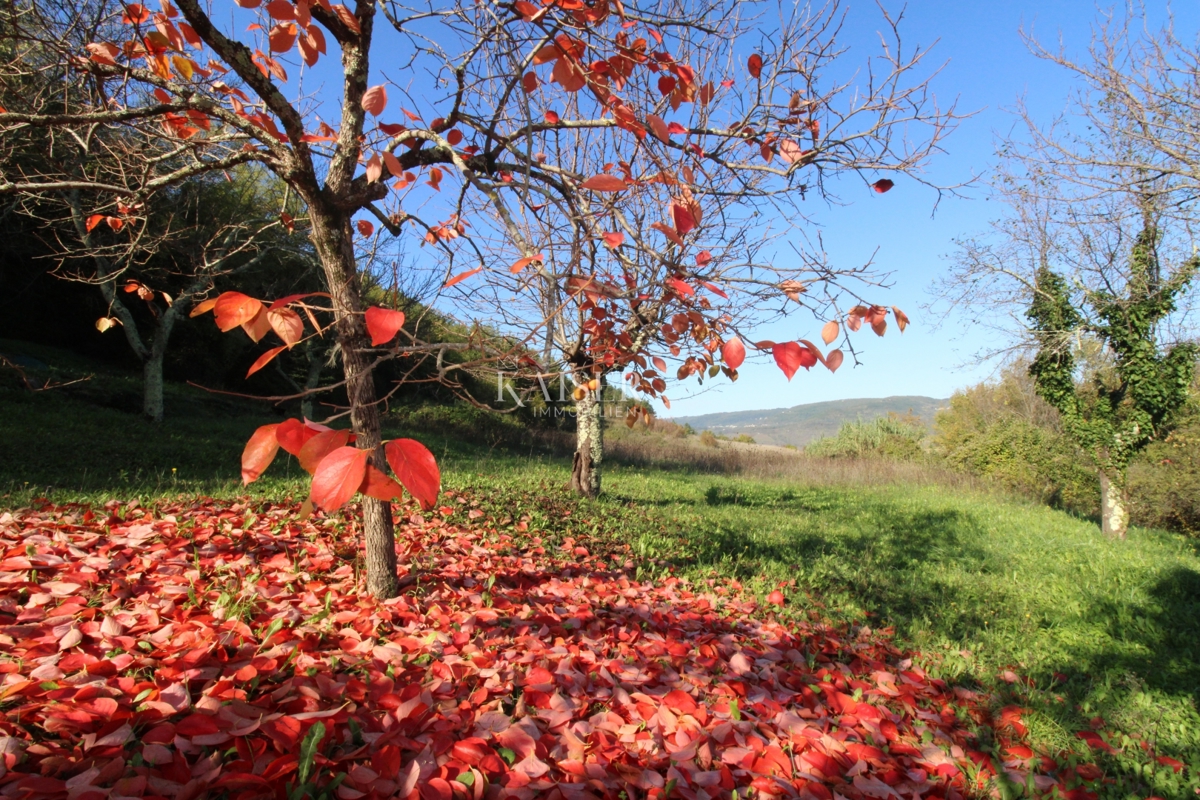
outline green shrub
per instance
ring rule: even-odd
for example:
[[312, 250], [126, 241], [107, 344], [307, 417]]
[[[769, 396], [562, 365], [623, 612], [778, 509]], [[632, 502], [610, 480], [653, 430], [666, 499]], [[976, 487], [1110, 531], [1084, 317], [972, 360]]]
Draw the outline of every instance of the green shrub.
[[1177, 426], [1163, 441], [1152, 443], [1129, 468], [1130, 517], [1135, 524], [1176, 530], [1195, 536], [1200, 535], [1200, 392], [1194, 388], [1192, 404], [1177, 421]]
[[843, 423], [836, 435], [815, 440], [805, 447], [805, 453], [811, 456], [837, 458], [887, 458], [897, 460], [916, 460], [922, 458], [924, 454], [922, 443], [926, 435], [926, 429], [920, 419], [910, 416], [901, 416], [894, 413], [867, 421], [860, 420]]
[[732, 440], [739, 443], [752, 444], [756, 444], [755, 439], [747, 434], [739, 434]]

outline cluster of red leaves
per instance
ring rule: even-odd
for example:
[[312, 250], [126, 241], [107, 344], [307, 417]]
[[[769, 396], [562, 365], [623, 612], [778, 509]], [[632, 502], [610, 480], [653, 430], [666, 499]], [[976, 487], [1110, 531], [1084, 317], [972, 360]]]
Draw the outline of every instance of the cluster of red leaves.
[[993, 721], [982, 698], [929, 677], [879, 634], [850, 635], [816, 621], [782, 623], [733, 586], [691, 585], [674, 577], [657, 584], [633, 582], [623, 571], [625, 555], [596, 556], [570, 540], [556, 553], [496, 530], [459, 498], [425, 518], [414, 514], [400, 520], [401, 563], [420, 567], [404, 596], [381, 603], [363, 593], [354, 567], [359, 548], [353, 527], [319, 515], [298, 522], [293, 506], [248, 508], [206, 500], [156, 510], [48, 505], [0, 515], [0, 706], [0, 796], [52, 798], [282, 798], [297, 779], [301, 743], [319, 721], [325, 731], [312, 766], [317, 784], [340, 779], [336, 797], [482, 800], [488, 798], [680, 797], [695, 800], [732, 794], [810, 798], [961, 798], [993, 773], [993, 761], [975, 749], [967, 724], [991, 725], [1016, 779], [1034, 764], [1038, 789], [1065, 788], [1063, 775], [1018, 743], [1020, 710], [1008, 709]]

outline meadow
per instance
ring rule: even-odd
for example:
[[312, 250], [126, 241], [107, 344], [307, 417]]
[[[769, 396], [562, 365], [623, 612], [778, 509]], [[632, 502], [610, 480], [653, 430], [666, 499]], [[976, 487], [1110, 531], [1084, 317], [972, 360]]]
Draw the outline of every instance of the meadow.
[[[930, 675], [987, 693], [994, 708], [1018, 706], [1034, 748], [1100, 767], [1105, 777], [1092, 790], [1107, 798], [1193, 798], [1200, 790], [1200, 542], [1171, 533], [1135, 528], [1126, 541], [1105, 540], [1094, 522], [993, 492], [969, 481], [863, 471], [824, 475], [821, 460], [789, 462], [786, 470], [745, 476], [630, 457], [637, 447], [623, 439], [623, 460], [606, 463], [605, 494], [597, 501], [578, 500], [565, 491], [570, 465], [561, 457], [422, 430], [420, 436], [440, 458], [445, 489], [469, 501], [478, 522], [508, 529], [519, 519], [548, 547], [569, 541], [628, 553], [637, 579], [660, 581], [673, 577], [743, 588], [761, 599], [778, 588], [787, 598], [778, 615], [784, 622], [821, 616], [849, 630], [892, 633]], [[42, 497], [58, 502], [138, 501], [145, 507], [199, 496], [279, 501], [304, 497], [304, 475], [291, 459], [280, 459], [260, 482], [244, 489], [236, 479], [240, 446], [257, 425], [274, 419], [247, 405], [215, 406], [176, 386], [180, 399], [195, 399], [193, 412], [155, 426], [105, 405], [94, 395], [7, 389], [0, 396], [0, 510], [22, 508]], [[1024, 786], [1004, 784], [1002, 794], [1020, 796]]]

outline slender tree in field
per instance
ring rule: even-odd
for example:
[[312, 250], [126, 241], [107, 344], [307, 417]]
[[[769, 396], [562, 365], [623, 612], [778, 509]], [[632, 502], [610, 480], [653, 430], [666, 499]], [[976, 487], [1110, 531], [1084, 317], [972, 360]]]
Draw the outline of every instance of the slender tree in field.
[[[1197, 357], [1196, 332], [1188, 320], [1195, 301], [1196, 258], [1194, 224], [1200, 179], [1200, 135], [1194, 121], [1200, 106], [1200, 51], [1177, 38], [1171, 28], [1148, 34], [1136, 19], [1111, 19], [1099, 28], [1085, 61], [1075, 61], [1030, 42], [1033, 53], [1070, 71], [1080, 87], [1067, 117], [1043, 125], [1022, 109], [1023, 131], [1005, 144], [993, 191], [1009, 207], [1006, 216], [994, 224], [993, 235], [962, 241], [955, 265], [941, 293], [979, 318], [994, 322], [1017, 336], [1017, 345], [1037, 353], [1030, 368], [1038, 393], [1059, 411], [1063, 425], [1098, 469], [1103, 531], [1122, 538], [1127, 528], [1126, 471], [1132, 457], [1163, 431], [1186, 400]], [[1085, 364], [1077, 355], [1088, 348], [1098, 352]]]
[[[745, 350], [736, 335], [741, 304], [722, 310], [724, 296], [800, 297], [808, 286], [762, 269], [750, 237], [721, 252], [721, 236], [767, 217], [784, 232], [796, 217], [795, 200], [826, 187], [826, 176], [845, 171], [882, 194], [894, 185], [878, 171], [913, 172], [932, 153], [951, 120], [912, 76], [924, 55], [902, 51], [897, 37], [860, 74], [833, 69], [840, 15], [787, 12], [761, 36], [743, 18], [753, 4], [555, 0], [539, 3], [446, 2], [411, 7], [387, 0], [235, 0], [163, 0], [157, 5], [29, 0], [4, 18], [11, 56], [2, 79], [20, 82], [32, 68], [61, 76], [63, 91], [20, 100], [0, 113], [0, 146], [13, 149], [34, 130], [49, 139], [89, 143], [98, 135], [129, 150], [122, 168], [99, 173], [2, 168], [0, 194], [29, 196], [79, 191], [88, 216], [132, 240], [145, 225], [141, 209], [181, 182], [247, 164], [274, 173], [302, 201], [304, 216], [280, 221], [308, 235], [322, 267], [327, 298], [285, 297], [268, 303], [230, 291], [195, 308], [213, 312], [220, 328], [280, 339], [254, 366], [303, 341], [324, 308], [332, 315], [353, 433], [321, 430], [296, 420], [259, 430], [243, 454], [243, 478], [254, 480], [280, 446], [294, 453], [314, 475], [311, 501], [329, 511], [362, 491], [368, 590], [382, 598], [398, 592], [390, 500], [404, 487], [429, 506], [438, 493], [437, 468], [427, 450], [409, 439], [383, 443], [373, 366], [385, 358], [438, 358], [448, 347], [427, 345], [403, 331], [403, 314], [364, 305], [358, 252], [373, 235], [415, 236], [444, 272], [444, 286], [485, 295], [529, 275], [520, 296], [538, 298], [519, 321], [525, 336], [465, 344], [496, 368], [535, 370], [538, 335], [565, 342], [564, 315], [586, 320], [584, 336], [568, 360], [575, 375], [630, 368], [652, 392], [661, 392], [643, 352], [659, 341], [684, 360], [683, 375], [712, 369], [718, 353], [735, 370]], [[761, 343], [789, 375], [825, 356], [814, 345]], [[849, 310], [848, 323], [883, 329], [888, 310], [864, 304]]]

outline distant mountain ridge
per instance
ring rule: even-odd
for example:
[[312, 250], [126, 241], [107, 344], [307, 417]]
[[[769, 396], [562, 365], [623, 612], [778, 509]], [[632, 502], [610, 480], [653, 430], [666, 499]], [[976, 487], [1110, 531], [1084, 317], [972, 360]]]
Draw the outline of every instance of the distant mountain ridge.
[[690, 424], [697, 432], [708, 429], [714, 433], [732, 437], [741, 434], [747, 434], [761, 444], [804, 446], [815, 439], [835, 434], [843, 423], [859, 419], [868, 420], [891, 413], [904, 414], [911, 413], [931, 426], [936, 412], [948, 406], [949, 400], [922, 396], [892, 396], [894, 397], [850, 399], [805, 404], [787, 408], [729, 412], [674, 418], [678, 424]]

